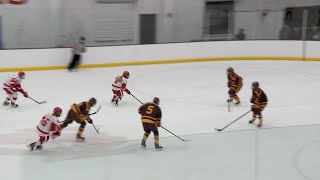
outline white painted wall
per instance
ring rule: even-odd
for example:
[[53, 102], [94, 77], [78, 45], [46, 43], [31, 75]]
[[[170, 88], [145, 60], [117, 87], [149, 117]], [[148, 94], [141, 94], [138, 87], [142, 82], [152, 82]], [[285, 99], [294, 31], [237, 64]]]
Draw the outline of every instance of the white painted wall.
[[30, 0], [27, 4], [23, 5], [19, 5], [3, 4], [0, 5], [0, 11], [2, 16], [3, 22], [2, 26], [3, 30], [3, 35], [4, 43], [3, 43], [5, 47], [10, 47], [21, 48], [30, 46], [33, 47], [39, 47], [43, 46], [47, 47], [53, 45], [50, 42], [50, 38], [47, 32], [50, 32], [50, 16], [51, 16], [48, 3], [52, 0]]
[[306, 45], [306, 56], [309, 57], [320, 57], [320, 42], [318, 41], [308, 41]]
[[[216, 42], [178, 43], [170, 44], [140, 45], [122, 46], [94, 47], [88, 48], [88, 52], [83, 55], [83, 64], [94, 64], [118, 62], [147, 61], [154, 60], [169, 60], [195, 58], [220, 57], [251, 56], [278, 56], [301, 57], [302, 51], [302, 42], [298, 41], [226, 41], [228, 42], [220, 41]], [[0, 50], [0, 68], [21, 67], [48, 66], [58, 66], [65, 65], [70, 61], [71, 51], [69, 48], [61, 48], [57, 49], [44, 49], [22, 50]], [[320, 57], [320, 42], [308, 42], [307, 51], [307, 57]]]
[[[5, 48], [36, 48], [45, 47], [68, 46], [77, 38], [82, 35], [87, 37], [89, 46], [109, 45], [94, 42], [94, 27], [95, 29], [94, 18], [95, 0], [28, 0], [28, 4], [17, 6], [19, 5], [0, 4], [0, 14], [3, 20], [3, 35]], [[204, 8], [206, 1], [223, 1], [221, 0], [136, 0], [134, 3], [134, 39], [133, 44], [139, 44], [139, 14], [157, 14], [157, 43], [180, 42], [185, 42], [202, 39]], [[235, 19], [234, 32], [238, 32], [239, 28], [244, 28], [248, 39], [276, 39], [278, 38], [283, 19], [283, 10], [287, 7], [320, 5], [320, 0], [315, 0], [235, 0], [235, 11], [251, 11], [247, 12], [235, 13]], [[275, 10], [275, 12], [269, 12], [266, 16], [262, 17], [259, 11], [264, 9], [271, 10]]]

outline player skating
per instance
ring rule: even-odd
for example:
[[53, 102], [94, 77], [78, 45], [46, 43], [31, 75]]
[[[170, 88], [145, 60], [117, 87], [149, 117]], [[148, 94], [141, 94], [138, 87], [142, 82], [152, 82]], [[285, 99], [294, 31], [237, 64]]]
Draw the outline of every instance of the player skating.
[[3, 84], [3, 89], [6, 93], [7, 95], [6, 99], [3, 103], [4, 106], [7, 106], [11, 104], [12, 109], [13, 108], [17, 108], [19, 106], [16, 103], [18, 96], [18, 92], [22, 93], [26, 98], [28, 97], [28, 93], [24, 91], [22, 87], [21, 86], [21, 80], [25, 78], [25, 74], [24, 72], [20, 72], [19, 71], [18, 76], [12, 76], [7, 79]]
[[128, 94], [130, 94], [130, 92], [127, 88], [127, 80], [129, 79], [130, 75], [128, 71], [125, 71], [122, 73], [123, 74], [116, 77], [114, 83], [112, 85], [113, 97], [111, 101], [113, 103], [114, 103], [117, 107], [119, 102], [123, 97], [123, 91], [124, 91]]
[[257, 82], [253, 82], [252, 85], [252, 95], [251, 99], [252, 107], [252, 111], [253, 113], [252, 118], [249, 122], [250, 124], [253, 123], [258, 117], [259, 122], [257, 126], [260, 127], [262, 126], [263, 122], [262, 112], [267, 105], [268, 101], [267, 97], [263, 90], [261, 88], [260, 90], [259, 83]]
[[237, 95], [237, 94], [240, 90], [242, 88], [243, 82], [242, 84], [243, 79], [242, 77], [235, 73], [233, 68], [231, 67], [230, 66], [227, 70], [228, 83], [227, 84], [229, 89], [228, 93], [229, 95], [229, 99], [226, 101], [229, 103], [233, 101], [234, 100], [236, 101], [235, 104], [239, 104], [240, 103], [240, 99]]
[[153, 102], [146, 103], [141, 106], [138, 111], [141, 116], [142, 123], [144, 131], [143, 140], [142, 138], [141, 146], [142, 148], [146, 148], [146, 141], [150, 133], [153, 132], [154, 136], [155, 149], [158, 150], [162, 150], [163, 148], [159, 143], [159, 135], [158, 128], [161, 124], [161, 120], [162, 114], [161, 110], [159, 106], [159, 102], [160, 102], [159, 98], [155, 97], [153, 101]]
[[59, 120], [58, 117], [60, 117], [62, 113], [62, 109], [59, 107], [55, 107], [52, 113], [49, 113], [43, 117], [39, 124], [37, 125], [36, 130], [39, 136], [39, 140], [30, 144], [27, 146], [30, 151], [33, 151], [34, 149], [39, 150], [43, 148], [42, 144], [46, 143], [50, 138], [50, 136], [54, 138], [60, 136], [60, 132], [57, 127], [58, 127]]
[[80, 124], [78, 131], [76, 135], [76, 139], [79, 140], [85, 140], [85, 137], [82, 136], [84, 130], [87, 122], [91, 124], [93, 123], [92, 119], [89, 117], [89, 113], [91, 109], [97, 102], [98, 101], [94, 98], [90, 98], [89, 101], [85, 101], [78, 104], [72, 104], [70, 109], [64, 121], [59, 127], [59, 129], [62, 129], [66, 127], [74, 121]]

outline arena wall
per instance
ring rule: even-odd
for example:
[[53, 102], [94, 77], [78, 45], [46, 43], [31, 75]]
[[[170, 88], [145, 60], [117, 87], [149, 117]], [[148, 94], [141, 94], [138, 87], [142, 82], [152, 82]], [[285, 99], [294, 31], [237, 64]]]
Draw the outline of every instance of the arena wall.
[[[83, 56], [82, 68], [110, 67], [115, 66], [140, 65], [152, 64], [175, 63], [197, 62], [204, 61], [239, 60], [294, 60], [299, 61], [303, 60], [310, 61], [320, 61], [320, 42], [314, 41], [303, 42], [301, 41], [216, 41], [214, 42], [175, 43], [169, 44], [139, 45], [117, 46], [93, 47], [88, 47], [86, 52]], [[72, 55], [70, 48], [57, 48], [55, 49], [34, 49], [0, 50], [0, 72], [26, 70], [43, 70], [64, 69], [70, 60]]]

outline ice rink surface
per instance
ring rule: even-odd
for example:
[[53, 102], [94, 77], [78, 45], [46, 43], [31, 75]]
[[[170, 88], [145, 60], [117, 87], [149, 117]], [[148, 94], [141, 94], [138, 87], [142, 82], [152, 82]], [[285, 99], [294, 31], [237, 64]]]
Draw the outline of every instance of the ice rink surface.
[[[19, 108], [0, 107], [0, 158], [1, 180], [68, 180], [72, 179], [83, 180], [120, 180], [124, 179], [139, 180], [149, 179], [156, 180], [206, 180], [210, 179], [229, 180], [269, 180], [273, 179], [308, 180], [320, 180], [320, 121], [319, 117], [320, 105], [320, 64], [311, 62], [273, 61], [228, 61], [162, 65], [133, 66], [109, 68], [83, 69], [73, 73], [63, 70], [26, 72], [26, 78], [21, 84], [30, 96], [38, 101], [47, 100], [46, 104], [38, 104], [20, 95], [18, 100]], [[26, 145], [38, 139], [35, 128], [42, 116], [52, 111], [54, 107], [59, 106], [63, 109], [63, 115], [59, 120], [63, 120], [72, 103], [78, 103], [95, 96], [102, 107], [98, 114], [91, 116], [96, 126], [101, 131], [98, 135], [89, 123], [84, 132], [86, 142], [75, 142], [75, 135], [79, 125], [75, 123], [68, 126], [59, 138], [49, 141], [42, 151], [28, 152]], [[143, 102], [152, 101], [153, 96], [159, 96], [163, 114], [162, 125], [166, 128], [190, 142], [184, 142], [160, 128], [160, 143], [164, 148], [163, 152], [154, 151], [153, 134], [149, 137], [146, 151], [139, 148], [143, 132], [138, 111], [140, 103], [127, 93], [117, 107], [110, 103], [112, 96], [111, 85], [115, 77], [124, 71], [128, 70], [131, 75], [128, 81], [128, 87], [133, 95]], [[220, 128], [250, 110], [251, 86], [252, 81], [258, 81], [268, 97], [269, 103], [264, 112], [264, 127], [258, 130], [255, 125], [248, 124], [251, 114], [246, 116], [222, 132], [216, 132], [213, 128]], [[241, 105], [231, 105], [231, 113], [227, 109], [226, 68], [232, 66], [244, 79], [244, 86], [238, 95], [241, 99]], [[4, 80], [14, 73], [0, 73], [0, 79]], [[0, 97], [4, 101], [5, 95], [3, 90]]]

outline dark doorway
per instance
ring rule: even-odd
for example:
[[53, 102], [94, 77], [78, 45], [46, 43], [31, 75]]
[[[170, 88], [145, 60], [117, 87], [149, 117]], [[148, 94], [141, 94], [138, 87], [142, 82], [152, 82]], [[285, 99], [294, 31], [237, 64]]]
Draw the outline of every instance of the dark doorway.
[[154, 14], [141, 14], [140, 17], [140, 44], [152, 44], [156, 43], [156, 15]]

